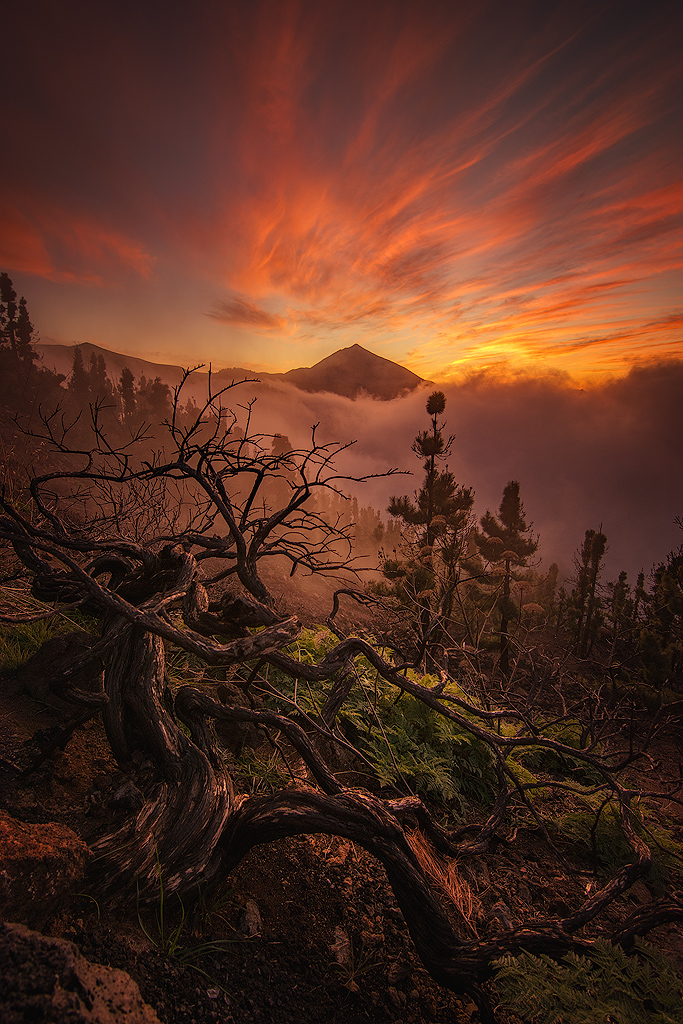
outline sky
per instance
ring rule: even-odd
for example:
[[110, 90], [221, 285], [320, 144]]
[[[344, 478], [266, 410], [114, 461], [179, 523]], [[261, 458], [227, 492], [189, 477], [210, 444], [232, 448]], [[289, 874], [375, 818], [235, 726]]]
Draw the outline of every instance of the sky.
[[357, 343], [432, 380], [451, 381], [479, 371], [550, 373], [583, 383], [622, 377], [636, 365], [683, 356], [683, 10], [679, 2], [480, 0], [367, 0], [363, 3], [300, 0], [160, 2], [26, 0], [6, 24], [2, 66], [3, 158], [0, 162], [0, 266], [24, 295], [43, 342], [94, 344], [157, 361], [276, 370], [312, 364], [335, 350]]

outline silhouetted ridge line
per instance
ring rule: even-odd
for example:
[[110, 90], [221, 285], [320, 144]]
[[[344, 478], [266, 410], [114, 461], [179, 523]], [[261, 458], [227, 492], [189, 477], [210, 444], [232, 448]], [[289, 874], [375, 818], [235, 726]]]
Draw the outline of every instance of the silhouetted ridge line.
[[[387, 401], [412, 392], [421, 385], [429, 383], [399, 364], [370, 352], [357, 344], [331, 354], [310, 367], [297, 368], [281, 373], [254, 372], [238, 367], [228, 367], [214, 372], [214, 376], [222, 380], [256, 377], [265, 384], [269, 381], [284, 381], [307, 393], [326, 392], [354, 399], [364, 394], [379, 400]], [[137, 357], [118, 353], [84, 342], [80, 347], [86, 362], [93, 353], [105, 357], [107, 369], [112, 378], [118, 378], [124, 366], [128, 366], [135, 375], [158, 376], [172, 387], [180, 382], [182, 371], [180, 366], [156, 363]], [[46, 366], [52, 366], [65, 375], [70, 374], [75, 346], [52, 344], [37, 344], [36, 350], [44, 359]]]
[[372, 353], [355, 343], [354, 345], [337, 351], [308, 368], [298, 368], [276, 375], [307, 392], [331, 392], [345, 397], [356, 398], [363, 393], [380, 400], [390, 400], [412, 391], [425, 382], [418, 376], [397, 363]]

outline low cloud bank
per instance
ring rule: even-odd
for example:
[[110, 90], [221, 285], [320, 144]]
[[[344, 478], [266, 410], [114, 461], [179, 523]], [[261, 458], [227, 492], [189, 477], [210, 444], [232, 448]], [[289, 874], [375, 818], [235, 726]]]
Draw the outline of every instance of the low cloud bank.
[[[601, 527], [608, 537], [607, 578], [626, 568], [632, 583], [641, 567], [647, 572], [683, 539], [674, 519], [683, 513], [683, 360], [635, 367], [626, 377], [583, 391], [556, 377], [518, 378], [508, 382], [481, 373], [457, 384], [440, 385], [447, 398], [445, 433], [456, 434], [450, 466], [460, 483], [475, 488], [477, 515], [499, 506], [504, 486], [511, 479], [518, 479], [527, 514], [539, 533], [544, 567], [557, 560], [563, 573], [570, 573], [572, 556], [588, 527]], [[253, 413], [257, 430], [287, 433], [295, 446], [306, 444], [312, 423], [319, 423], [319, 440], [358, 441], [338, 462], [341, 471], [354, 475], [380, 473], [391, 467], [412, 470], [413, 476], [371, 481], [355, 488], [361, 502], [385, 510], [391, 494], [412, 493], [420, 483], [423, 470], [410, 448], [416, 432], [429, 426], [424, 404], [433, 387], [387, 403], [363, 398], [353, 401], [329, 394], [303, 394], [285, 386], [263, 390]], [[262, 389], [246, 384], [239, 389], [241, 398]]]

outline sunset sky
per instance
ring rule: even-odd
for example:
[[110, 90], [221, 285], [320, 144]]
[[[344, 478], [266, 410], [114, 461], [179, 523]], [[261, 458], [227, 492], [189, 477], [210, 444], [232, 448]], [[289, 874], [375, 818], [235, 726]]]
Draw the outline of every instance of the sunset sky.
[[203, 361], [273, 370], [308, 364], [356, 342], [435, 381], [500, 363], [507, 369], [566, 371], [582, 381], [623, 373], [638, 360], [683, 356], [683, 7], [678, 3], [524, 0], [362, 3], [206, 0], [195, 2], [27, 2], [5, 22], [3, 51], [0, 269], [9, 272], [45, 342], [85, 342], [159, 361], [187, 364]]

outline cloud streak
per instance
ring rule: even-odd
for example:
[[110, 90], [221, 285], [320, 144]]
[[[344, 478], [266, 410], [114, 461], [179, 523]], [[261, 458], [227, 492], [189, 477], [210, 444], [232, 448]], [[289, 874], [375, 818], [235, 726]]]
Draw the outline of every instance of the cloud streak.
[[[541, 362], [581, 375], [625, 371], [633, 358], [671, 354], [681, 289], [683, 206], [680, 44], [683, 40], [681, 10], [666, 3], [636, 11], [608, 0], [567, 4], [420, 4], [412, 0], [363, 5], [264, 0], [250, 5], [202, 5], [189, 20], [183, 7], [171, 4], [162, 27], [149, 11], [138, 11], [134, 26], [76, 0], [66, 18], [47, 3], [29, 52], [16, 47], [14, 82], [32, 82], [7, 99], [17, 131], [13, 159], [0, 169], [12, 207], [6, 217], [5, 267], [55, 282], [124, 288], [131, 277], [148, 287], [149, 310], [174, 308], [176, 322], [197, 332], [187, 347], [234, 362], [243, 352], [278, 369], [318, 359], [343, 343], [364, 342], [426, 376], [446, 378], [483, 364]], [[103, 307], [102, 331], [116, 331], [110, 307]], [[177, 351], [184, 339], [168, 338]]]
[[229, 300], [218, 302], [208, 315], [221, 323], [232, 324], [239, 326], [248, 326], [270, 330], [283, 330], [286, 321], [281, 317], [270, 313], [254, 304], [236, 296]]

